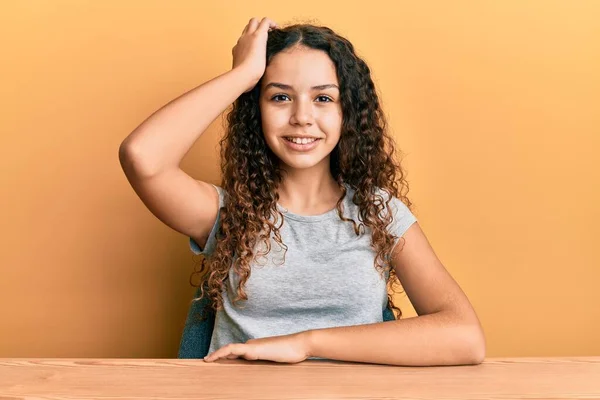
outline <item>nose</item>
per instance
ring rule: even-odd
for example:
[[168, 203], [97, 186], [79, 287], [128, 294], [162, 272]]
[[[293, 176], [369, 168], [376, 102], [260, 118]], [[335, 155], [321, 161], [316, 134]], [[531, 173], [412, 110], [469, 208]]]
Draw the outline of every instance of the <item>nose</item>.
[[290, 118], [290, 123], [293, 125], [310, 125], [314, 122], [313, 111], [312, 105], [310, 100], [297, 100], [293, 109], [292, 114]]

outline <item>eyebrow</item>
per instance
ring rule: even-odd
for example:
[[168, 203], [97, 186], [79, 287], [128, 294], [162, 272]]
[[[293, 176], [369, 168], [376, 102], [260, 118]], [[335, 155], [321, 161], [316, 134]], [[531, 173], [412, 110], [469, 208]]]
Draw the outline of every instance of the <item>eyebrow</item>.
[[[275, 82], [271, 82], [265, 86], [265, 92], [268, 88], [273, 87], [275, 87], [286, 90], [293, 90], [292, 86], [281, 83]], [[314, 86], [310, 89], [317, 90], [322, 90], [330, 88], [336, 88], [339, 92], [339, 88], [337, 85], [333, 84], [325, 84], [323, 85]]]

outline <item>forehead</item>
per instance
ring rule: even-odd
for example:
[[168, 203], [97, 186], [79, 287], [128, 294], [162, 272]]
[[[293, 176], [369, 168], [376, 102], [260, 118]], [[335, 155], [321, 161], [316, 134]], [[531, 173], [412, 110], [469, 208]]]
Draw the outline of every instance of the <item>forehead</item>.
[[265, 71], [263, 85], [273, 81], [291, 85], [297, 88], [307, 87], [332, 83], [338, 84], [338, 80], [334, 63], [324, 51], [312, 49], [300, 48], [295, 48], [280, 52], [274, 56]]

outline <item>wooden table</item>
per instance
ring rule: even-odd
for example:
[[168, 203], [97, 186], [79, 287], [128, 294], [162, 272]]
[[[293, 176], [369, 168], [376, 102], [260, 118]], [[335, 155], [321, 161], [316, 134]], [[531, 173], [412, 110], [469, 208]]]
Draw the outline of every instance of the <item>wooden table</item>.
[[281, 364], [265, 361], [221, 360], [215, 363], [206, 363], [200, 360], [164, 359], [50, 359], [0, 358], [0, 399], [34, 398], [39, 399], [192, 399], [448, 399], [600, 399], [600, 357], [561, 357], [557, 358], [490, 358], [476, 366], [427, 367], [403, 367], [318, 360], [307, 361], [297, 364]]

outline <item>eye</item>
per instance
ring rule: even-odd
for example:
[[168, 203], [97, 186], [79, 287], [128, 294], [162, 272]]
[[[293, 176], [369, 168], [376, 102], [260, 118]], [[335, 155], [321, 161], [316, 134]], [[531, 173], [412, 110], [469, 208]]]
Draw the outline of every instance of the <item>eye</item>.
[[273, 100], [276, 102], [281, 102], [280, 100], [276, 100], [277, 98], [282, 97], [288, 97], [287, 95], [283, 94], [278, 94], [274, 96], [270, 99]]
[[327, 101], [320, 101], [323, 102], [331, 102], [333, 101], [330, 97], [322, 95], [317, 97], [323, 99], [329, 100]]

